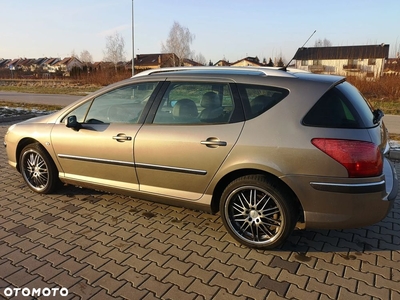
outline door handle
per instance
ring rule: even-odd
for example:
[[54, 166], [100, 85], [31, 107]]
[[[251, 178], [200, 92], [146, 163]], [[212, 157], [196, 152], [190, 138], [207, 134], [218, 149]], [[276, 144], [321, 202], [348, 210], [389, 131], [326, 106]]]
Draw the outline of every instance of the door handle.
[[132, 139], [132, 137], [128, 136], [127, 136], [124, 134], [118, 134], [117, 136], [113, 136], [112, 138], [119, 142], [127, 141], [131, 141]]
[[211, 138], [207, 138], [207, 139], [200, 142], [201, 144], [206, 146], [210, 148], [215, 148], [221, 146], [227, 146], [227, 142], [219, 140], [220, 139], [213, 137], [209, 137]]

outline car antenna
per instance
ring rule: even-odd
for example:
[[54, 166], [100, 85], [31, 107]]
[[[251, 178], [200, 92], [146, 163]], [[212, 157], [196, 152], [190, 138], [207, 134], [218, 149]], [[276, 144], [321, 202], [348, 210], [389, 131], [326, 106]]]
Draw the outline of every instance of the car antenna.
[[[288, 62], [289, 63], [280, 70], [287, 71], [287, 69], [290, 63], [293, 61], [295, 56], [296, 56], [297, 52], [296, 52], [292, 59]], [[305, 42], [300, 49], [303, 48], [306, 44], [316, 32], [316, 30], [314, 30], [314, 31], [310, 36]]]

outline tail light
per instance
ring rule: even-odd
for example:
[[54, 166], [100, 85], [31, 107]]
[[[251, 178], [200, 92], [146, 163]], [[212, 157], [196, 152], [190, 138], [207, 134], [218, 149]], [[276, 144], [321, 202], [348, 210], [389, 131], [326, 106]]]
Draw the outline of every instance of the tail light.
[[316, 138], [311, 141], [313, 145], [340, 163], [347, 169], [349, 177], [370, 177], [382, 175], [383, 165], [383, 159], [378, 147], [375, 144], [368, 142], [353, 140], [332, 139], [320, 138]]

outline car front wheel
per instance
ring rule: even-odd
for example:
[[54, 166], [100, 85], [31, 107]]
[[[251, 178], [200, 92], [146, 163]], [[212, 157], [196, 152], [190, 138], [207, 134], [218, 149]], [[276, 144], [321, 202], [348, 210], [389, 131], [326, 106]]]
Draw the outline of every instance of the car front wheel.
[[19, 163], [22, 176], [25, 182], [26, 182], [30, 189], [38, 193], [45, 194], [52, 192], [56, 188], [59, 181], [57, 168], [55, 166], [52, 160], [45, 150], [39, 144], [35, 143], [27, 146], [22, 150]]
[[223, 223], [230, 234], [239, 242], [249, 247], [263, 249], [271, 249], [276, 247], [283, 243], [293, 230], [296, 222], [297, 215], [292, 194], [288, 192], [284, 186], [275, 181], [270, 181], [267, 177], [260, 175], [250, 175], [241, 177], [230, 183], [223, 192], [220, 204], [220, 211]]

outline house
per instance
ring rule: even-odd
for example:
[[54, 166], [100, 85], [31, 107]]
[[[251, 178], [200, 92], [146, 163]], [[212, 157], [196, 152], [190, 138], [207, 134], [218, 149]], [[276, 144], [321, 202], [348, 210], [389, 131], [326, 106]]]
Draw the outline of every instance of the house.
[[34, 59], [29, 59], [26, 58], [22, 59], [18, 62], [17, 67], [17, 68], [22, 70], [24, 72], [30, 71], [31, 67], [30, 69], [31, 64], [36, 60]]
[[57, 68], [57, 69], [63, 73], [63, 76], [70, 76], [70, 73], [73, 68], [77, 68], [82, 69], [83, 67], [83, 65], [81, 61], [75, 57], [65, 57], [63, 60], [59, 61], [53, 65]]
[[[176, 66], [179, 62], [179, 58], [173, 53], [156, 53], [154, 54], [138, 54], [134, 60], [134, 68], [139, 72], [144, 70], [160, 68], [165, 67], [172, 67]], [[126, 64], [129, 65], [129, 62]]]
[[18, 62], [22, 59], [13, 59], [7, 63], [7, 67], [11, 70], [17, 70], [18, 68]]
[[204, 65], [193, 60], [189, 59], [183, 59], [183, 66], [187, 67], [200, 66], [204, 66]]
[[6, 59], [2, 58], [1, 60], [0, 58], [0, 69], [9, 68], [8, 65], [11, 60], [10, 59]]
[[263, 66], [262, 62], [261, 64], [257, 56], [255, 57], [246, 57], [235, 62], [230, 64], [230, 66], [253, 66], [257, 67], [259, 66]]
[[230, 66], [230, 65], [229, 61], [227, 61], [223, 59], [221, 60], [220, 60], [213, 65], [216, 66]]
[[384, 74], [387, 75], [399, 75], [400, 73], [400, 57], [396, 58], [390, 58], [386, 60]]
[[43, 66], [43, 70], [48, 72], [50, 73], [54, 73], [58, 70], [57, 69], [55, 65], [55, 64], [60, 61], [60, 58], [49, 58], [45, 60], [42, 65]]
[[296, 61], [295, 68], [310, 71], [314, 73], [327, 74], [333, 74], [345, 76], [352, 76], [376, 78], [382, 76], [386, 59], [388, 58], [389, 52], [389, 44], [379, 44], [381, 45], [349, 46], [321, 47], [299, 48], [294, 57]]
[[39, 58], [32, 61], [30, 65], [30, 69], [32, 72], [39, 71], [37, 70], [43, 69], [43, 64], [46, 62], [47, 58], [48, 57], [43, 57], [45, 58]]

